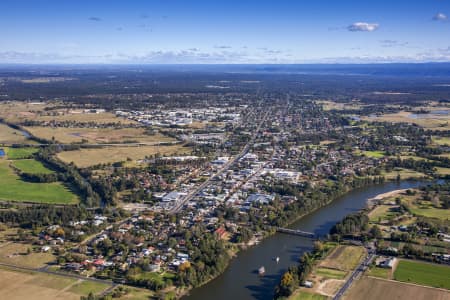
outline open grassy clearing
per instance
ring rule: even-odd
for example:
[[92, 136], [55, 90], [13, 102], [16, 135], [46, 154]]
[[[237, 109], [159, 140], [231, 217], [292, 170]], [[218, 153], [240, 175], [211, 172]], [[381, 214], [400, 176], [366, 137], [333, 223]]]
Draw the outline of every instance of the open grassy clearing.
[[433, 218], [437, 218], [443, 220], [450, 220], [450, 215], [448, 209], [438, 208], [434, 207], [430, 201], [419, 200], [415, 197], [404, 197], [401, 199], [407, 203], [409, 208], [413, 214], [419, 216], [423, 216]]
[[17, 160], [12, 162], [13, 165], [17, 168], [23, 172], [33, 174], [50, 174], [54, 173], [53, 171], [47, 168], [39, 161], [32, 159], [24, 159], [22, 160]]
[[23, 148], [15, 148], [9, 147], [11, 148], [5, 148], [7, 158], [11, 160], [26, 159], [32, 157], [33, 154], [37, 152], [38, 152], [38, 148], [27, 147]]
[[0, 248], [0, 262], [10, 264], [12, 264], [25, 267], [38, 268], [45, 266], [46, 264], [54, 261], [55, 257], [50, 253], [33, 252], [27, 255], [27, 250], [32, 247], [30, 245], [18, 243], [12, 242], [14, 243], [7, 243], [3, 244]]
[[353, 284], [349, 291], [344, 296], [344, 300], [358, 300], [362, 299], [367, 300], [391, 299], [402, 300], [428, 300], [432, 299], [435, 300], [450, 300], [450, 293], [448, 292], [436, 289], [412, 285], [406, 284], [404, 283], [368, 277], [364, 276]]
[[180, 155], [190, 153], [191, 149], [179, 144], [178, 145], [162, 146], [143, 146], [129, 147], [123, 146], [107, 147], [95, 149], [82, 149], [74, 151], [69, 151], [58, 153], [58, 158], [67, 163], [73, 162], [77, 166], [81, 168], [105, 163], [109, 163], [125, 161], [129, 159], [133, 160], [142, 159], [148, 156], [157, 154], [166, 155]]
[[[31, 299], [36, 300], [50, 300], [54, 299], [75, 300], [79, 300], [81, 296], [87, 296], [86, 289], [84, 287], [80, 289], [77, 288], [78, 285], [83, 285], [88, 282], [60, 276], [29, 272], [18, 272], [14, 270], [4, 268], [0, 268], [0, 280], [2, 283], [0, 286], [0, 293], [4, 299], [15, 300]], [[94, 283], [95, 287], [89, 283], [87, 287], [91, 287], [96, 291], [103, 291], [99, 289], [107, 286], [106, 285]]]
[[412, 170], [400, 168], [396, 168], [396, 169], [390, 172], [383, 172], [382, 175], [383, 176], [388, 180], [396, 180], [400, 174], [400, 179], [404, 180], [407, 179], [420, 179], [429, 177], [426, 174]]
[[383, 158], [385, 155], [386, 154], [382, 151], [363, 151], [362, 153], [367, 156], [369, 157], [376, 158]]
[[79, 198], [60, 182], [48, 183], [33, 183], [24, 181], [9, 167], [8, 162], [4, 160], [0, 160], [0, 200], [9, 201], [22, 201], [38, 203], [61, 204], [76, 204]]
[[434, 144], [441, 145], [445, 145], [450, 146], [450, 137], [440, 137], [434, 136], [433, 138], [432, 136], [432, 141]]
[[366, 274], [369, 276], [377, 277], [379, 278], [388, 279], [391, 277], [391, 273], [392, 273], [391, 269], [385, 268], [373, 267], [369, 269]]
[[135, 121], [115, 116], [115, 114], [108, 112], [98, 113], [84, 113], [80, 111], [75, 111], [59, 110], [57, 111], [61, 114], [53, 116], [39, 115], [35, 118], [39, 121], [74, 121], [82, 123], [94, 122], [100, 124], [116, 123], [127, 124], [137, 124], [137, 122]]
[[401, 260], [400, 261], [394, 273], [394, 278], [399, 281], [415, 283], [423, 285], [441, 288], [450, 289], [450, 267], [448, 266], [421, 262], [417, 261]]
[[17, 143], [18, 144], [25, 142], [26, 140], [25, 136], [19, 131], [8, 126], [4, 124], [0, 124], [0, 144], [4, 143], [7, 144], [13, 144]]
[[305, 291], [299, 291], [295, 293], [290, 297], [289, 296], [289, 300], [323, 300], [328, 299], [328, 297], [323, 295], [310, 293]]
[[406, 160], [411, 159], [417, 161], [433, 161], [419, 156], [413, 155], [408, 154], [410, 155], [408, 155], [400, 155], [400, 157], [402, 160]]
[[150, 135], [145, 134], [145, 130], [142, 128], [124, 128], [120, 129], [106, 128], [81, 128], [45, 127], [35, 126], [33, 127], [26, 127], [26, 130], [35, 136], [43, 139], [50, 140], [54, 139], [59, 142], [64, 143], [78, 143], [84, 141], [88, 143], [112, 143], [135, 142], [153, 144], [163, 142], [174, 142], [177, 140], [160, 134]]
[[354, 269], [365, 254], [365, 250], [363, 247], [353, 246], [342, 246], [342, 245], [335, 248], [319, 265], [321, 267], [339, 270], [344, 271], [349, 271]]
[[318, 268], [315, 270], [315, 274], [321, 276], [325, 278], [334, 279], [344, 279], [347, 273], [348, 272], [333, 269], [323, 268]]
[[92, 293], [96, 294], [101, 293], [101, 292], [109, 287], [110, 286], [102, 283], [101, 283], [89, 281], [80, 281], [68, 289], [68, 293], [69, 292], [81, 295], [87, 295], [92, 292]]
[[[99, 124], [113, 123], [132, 124], [138, 124], [135, 121], [117, 117], [112, 113], [108, 112], [96, 113], [85, 113], [80, 110], [54, 109], [61, 104], [56, 102], [50, 103], [30, 103], [18, 101], [12, 101], [10, 102], [4, 102], [0, 103], [0, 117], [11, 123], [18, 123], [26, 120], [49, 121], [73, 121], [83, 123], [87, 123], [91, 122]], [[51, 111], [45, 111], [45, 109], [51, 109]]]
[[438, 115], [420, 116], [419, 118], [415, 117], [413, 113], [404, 111], [400, 111], [400, 112], [392, 114], [385, 114], [380, 116], [376, 116], [364, 117], [361, 119], [368, 121], [386, 122], [399, 123], [403, 123], [416, 124], [422, 127], [427, 129], [438, 130], [450, 130], [450, 125], [449, 123], [450, 119], [450, 115]]
[[122, 296], [118, 298], [114, 298], [114, 299], [121, 300], [147, 300], [152, 299], [153, 294], [150, 290], [146, 289], [138, 288], [127, 286], [128, 292], [127, 294]]
[[437, 174], [442, 176], [449, 175], [450, 175], [450, 168], [440, 167], [436, 167], [436, 172]]
[[378, 220], [385, 220], [391, 218], [395, 216], [395, 212], [394, 210], [399, 207], [398, 206], [386, 205], [379, 205], [368, 214], [370, 222], [378, 222]]
[[321, 104], [324, 110], [344, 110], [361, 109], [362, 105], [358, 102], [344, 103], [340, 103], [331, 101], [321, 100], [322, 101], [317, 101], [318, 104]]
[[18, 101], [6, 102], [0, 103], [0, 117], [6, 120], [7, 122], [16, 123], [23, 121], [27, 119], [34, 119], [38, 114], [43, 112], [46, 107], [53, 107], [49, 104], [36, 104]]

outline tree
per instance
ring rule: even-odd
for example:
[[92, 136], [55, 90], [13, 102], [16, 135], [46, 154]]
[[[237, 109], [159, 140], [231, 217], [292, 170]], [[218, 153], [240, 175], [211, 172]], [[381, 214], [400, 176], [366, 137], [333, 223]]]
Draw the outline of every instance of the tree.
[[380, 229], [377, 225], [374, 225], [370, 230], [370, 236], [373, 238], [379, 239], [382, 238], [382, 233]]

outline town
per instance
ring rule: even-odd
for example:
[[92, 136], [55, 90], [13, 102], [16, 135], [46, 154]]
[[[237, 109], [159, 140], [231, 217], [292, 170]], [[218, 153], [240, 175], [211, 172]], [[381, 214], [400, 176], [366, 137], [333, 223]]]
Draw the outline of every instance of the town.
[[[224, 272], [233, 256], [275, 234], [292, 234], [322, 240], [321, 253], [356, 251], [362, 260], [362, 243], [346, 245], [350, 234], [358, 240], [378, 238], [379, 242], [370, 244], [371, 262], [394, 269], [394, 261], [412, 245], [433, 242], [432, 251], [422, 251], [421, 259], [448, 264], [448, 198], [440, 196], [429, 203], [437, 213], [421, 215], [415, 200], [396, 200], [393, 207], [400, 207], [399, 216], [386, 226], [383, 218], [392, 216], [380, 201], [371, 203], [377, 212], [359, 233], [337, 230], [330, 238], [306, 231], [286, 229], [298, 218], [326, 206], [354, 189], [410, 180], [422, 181], [445, 180], [449, 173], [447, 132], [439, 129], [447, 125], [448, 114], [437, 114], [448, 109], [447, 103], [436, 101], [378, 107], [372, 103], [323, 101], [292, 92], [281, 93], [268, 93], [252, 98], [247, 94], [226, 93], [208, 96], [209, 108], [204, 108], [204, 97], [193, 94], [172, 94], [167, 105], [159, 100], [142, 110], [123, 108], [129, 97], [117, 101], [117, 108], [57, 100], [38, 102], [3, 102], [0, 116], [6, 133], [2, 141], [2, 172], [13, 172], [25, 193], [20, 192], [13, 198], [2, 189], [3, 208], [0, 217], [5, 233], [17, 230], [18, 238], [3, 237], [8, 244], [0, 250], [0, 263], [7, 268], [20, 268], [90, 281], [82, 284], [97, 284], [102, 296], [124, 297], [129, 294], [146, 293], [155, 297], [180, 297]], [[295, 287], [302, 285], [325, 297], [337, 297], [347, 292], [336, 285], [333, 290], [315, 288], [317, 280], [304, 273], [301, 280], [291, 280], [278, 290], [279, 295], [312, 293]], [[407, 122], [396, 115], [419, 114], [426, 104], [429, 116], [424, 123]], [[27, 196], [26, 190], [48, 185], [48, 193]], [[346, 278], [353, 266], [340, 271], [340, 280]], [[413, 238], [404, 236], [414, 228], [420, 232]], [[397, 239], [402, 239], [402, 248], [392, 246]], [[164, 95], [155, 95], [149, 99], [169, 99]], [[326, 283], [329, 277], [322, 274], [317, 278]], [[436, 227], [433, 232], [425, 229], [431, 224]], [[59, 191], [65, 185], [73, 188]], [[351, 282], [341, 285], [348, 289]], [[179, 99], [186, 101], [177, 107]]]

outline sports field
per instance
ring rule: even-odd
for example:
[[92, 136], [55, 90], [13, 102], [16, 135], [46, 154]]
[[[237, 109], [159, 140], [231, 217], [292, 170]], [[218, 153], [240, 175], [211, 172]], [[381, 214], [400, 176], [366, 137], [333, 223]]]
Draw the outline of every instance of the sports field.
[[78, 197], [72, 193], [69, 189], [59, 182], [49, 183], [33, 183], [24, 181], [8, 166], [9, 162], [4, 160], [0, 160], [0, 200], [9, 201], [22, 201], [38, 203], [61, 204], [76, 204], [78, 201]]
[[27, 147], [21, 148], [13, 148], [9, 147], [11, 148], [5, 148], [7, 158], [11, 160], [22, 159], [30, 158], [32, 155], [38, 151], [38, 148]]
[[25, 173], [34, 174], [50, 174], [54, 173], [53, 171], [47, 168], [39, 161], [32, 159], [23, 159], [21, 160], [16, 160], [12, 162], [13, 165], [20, 170]]

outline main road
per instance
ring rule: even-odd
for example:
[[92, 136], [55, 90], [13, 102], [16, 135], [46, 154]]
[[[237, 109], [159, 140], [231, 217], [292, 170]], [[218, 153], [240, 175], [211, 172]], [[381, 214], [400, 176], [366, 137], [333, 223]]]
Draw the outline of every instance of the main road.
[[272, 110], [269, 109], [259, 123], [250, 140], [244, 147], [239, 154], [238, 154], [232, 159], [226, 163], [223, 167], [213, 174], [205, 181], [179, 201], [169, 210], [169, 213], [178, 213], [183, 207], [187, 203], [197, 194], [209, 185], [214, 178], [229, 170], [231, 166], [235, 164], [238, 160], [248, 153], [251, 147], [254, 143], [264, 123]]
[[369, 252], [365, 259], [361, 262], [353, 272], [351, 275], [333, 298], [333, 300], [339, 300], [345, 293], [350, 287], [354, 281], [358, 278], [371, 263], [375, 256], [375, 254], [369, 250]]

